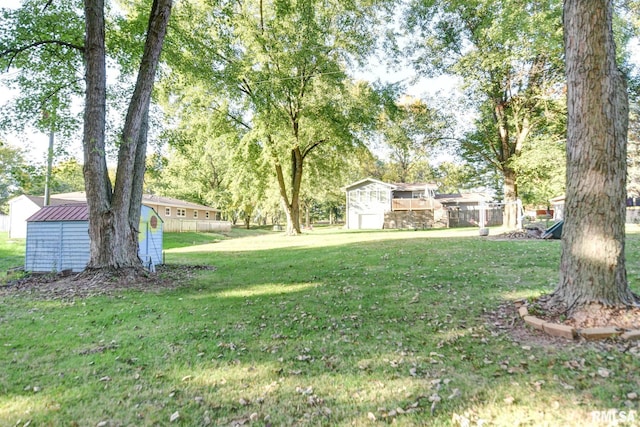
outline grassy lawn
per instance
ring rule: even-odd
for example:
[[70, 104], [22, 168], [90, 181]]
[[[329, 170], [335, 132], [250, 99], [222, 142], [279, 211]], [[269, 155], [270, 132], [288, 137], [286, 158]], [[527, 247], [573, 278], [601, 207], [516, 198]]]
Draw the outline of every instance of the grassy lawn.
[[226, 233], [198, 233], [194, 232], [174, 233], [164, 233], [163, 246], [165, 250], [188, 246], [192, 246], [218, 242], [219, 241], [244, 237], [256, 236], [268, 234], [273, 234], [264, 228], [256, 228], [246, 229], [238, 227], [233, 227], [231, 231]]
[[[554, 345], [517, 341], [487, 320], [487, 315], [505, 302], [551, 291], [558, 279], [560, 242], [535, 240], [501, 241], [477, 237], [477, 230], [351, 232], [333, 228], [318, 228], [310, 233], [293, 238], [266, 231], [225, 236], [168, 236], [167, 262], [173, 264], [207, 264], [217, 269], [201, 271], [180, 289], [146, 293], [130, 291], [111, 296], [69, 301], [37, 299], [29, 295], [0, 297], [0, 425], [173, 425], [270, 425], [355, 426], [394, 423], [401, 426], [428, 425], [609, 425], [608, 420], [635, 417], [634, 425], [640, 421], [638, 401], [631, 393], [640, 394], [640, 351], [636, 346], [623, 351], [597, 344]], [[635, 292], [640, 292], [640, 234], [630, 233], [627, 242], [628, 277]], [[0, 236], [1, 268], [8, 256], [18, 260], [23, 255]]]
[[17, 239], [9, 240], [8, 236], [8, 232], [0, 232], [0, 273], [3, 277], [8, 269], [17, 267], [24, 266], [25, 244], [25, 239]]

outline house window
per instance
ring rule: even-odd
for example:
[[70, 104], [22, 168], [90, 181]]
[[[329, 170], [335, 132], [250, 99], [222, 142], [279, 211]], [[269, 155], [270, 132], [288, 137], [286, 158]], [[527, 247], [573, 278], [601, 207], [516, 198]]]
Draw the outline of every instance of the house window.
[[196, 219], [198, 218], [198, 212], [199, 211], [195, 210], [193, 212], [193, 218]]
[[171, 216], [171, 209], [170, 207], [166, 207], [165, 210], [165, 216]]
[[210, 218], [210, 214], [207, 210], [205, 213], [205, 218], [208, 219]]
[[175, 214], [179, 217], [186, 217], [186, 210], [187, 209], [177, 208], [177, 214]]

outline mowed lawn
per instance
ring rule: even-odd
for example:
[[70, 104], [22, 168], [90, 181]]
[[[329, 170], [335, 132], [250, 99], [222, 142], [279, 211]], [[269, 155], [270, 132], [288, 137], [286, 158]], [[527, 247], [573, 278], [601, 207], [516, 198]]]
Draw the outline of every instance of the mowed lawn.
[[[640, 354], [639, 347], [515, 339], [505, 326], [521, 321], [515, 317], [494, 321], [502, 304], [552, 291], [558, 279], [560, 241], [498, 240], [479, 237], [476, 230], [351, 232], [335, 228], [318, 228], [304, 235], [290, 238], [274, 232], [235, 232], [230, 236], [166, 235], [166, 263], [216, 266], [214, 270], [197, 270], [174, 290], [145, 292], [133, 291], [73, 300], [44, 299], [34, 294], [0, 295], [0, 425], [77, 426], [224, 425], [287, 426], [442, 425], [607, 425], [614, 420], [623, 426], [639, 424]], [[640, 292], [640, 235], [633, 226], [627, 238], [628, 277], [634, 290]], [[0, 265], [3, 270], [21, 261], [22, 252], [0, 235]]]

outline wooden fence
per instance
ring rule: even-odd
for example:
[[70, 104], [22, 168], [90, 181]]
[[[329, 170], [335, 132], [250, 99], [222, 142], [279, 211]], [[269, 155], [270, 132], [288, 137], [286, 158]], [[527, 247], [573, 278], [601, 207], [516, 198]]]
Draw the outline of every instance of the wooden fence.
[[226, 221], [202, 220], [167, 219], [164, 219], [163, 228], [164, 232], [231, 232], [231, 222]]

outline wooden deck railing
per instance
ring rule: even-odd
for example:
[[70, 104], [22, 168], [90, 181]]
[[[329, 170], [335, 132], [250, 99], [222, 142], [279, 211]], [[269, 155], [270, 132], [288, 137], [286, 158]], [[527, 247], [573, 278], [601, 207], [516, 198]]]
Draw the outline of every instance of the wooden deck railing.
[[399, 199], [392, 199], [392, 211], [401, 211], [422, 210], [433, 209], [435, 205], [434, 200], [430, 199], [416, 199], [403, 198]]

